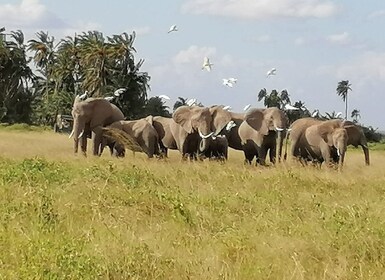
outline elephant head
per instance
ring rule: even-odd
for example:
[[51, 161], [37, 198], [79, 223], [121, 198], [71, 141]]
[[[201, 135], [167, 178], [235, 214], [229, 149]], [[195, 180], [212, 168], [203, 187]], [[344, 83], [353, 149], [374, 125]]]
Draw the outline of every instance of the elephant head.
[[102, 98], [89, 98], [83, 101], [81, 100], [79, 96], [76, 96], [74, 102], [72, 111], [72, 115], [74, 120], [73, 129], [70, 135], [70, 137], [74, 136], [74, 150], [76, 154], [78, 147], [78, 140], [82, 137], [84, 132], [87, 131], [86, 127], [95, 132], [94, 143], [94, 155], [98, 154], [100, 145], [102, 140], [102, 132], [101, 128], [106, 125], [110, 124], [115, 121], [124, 119], [124, 116], [120, 109], [115, 106], [108, 101]]
[[223, 106], [216, 106], [216, 105], [209, 108], [212, 118], [212, 123], [211, 127], [214, 132], [214, 137], [218, 136], [219, 134], [224, 133], [224, 129], [229, 130], [229, 124], [232, 120], [232, 116], [230, 112], [224, 109], [223, 110]]
[[211, 137], [214, 133], [211, 127], [212, 121], [212, 117], [209, 108], [196, 106], [181, 106], [175, 110], [172, 117], [174, 121], [178, 124], [189, 134], [198, 133], [202, 140], [201, 141], [199, 147], [199, 151], [202, 152], [206, 151], [209, 146], [210, 141]]
[[348, 137], [347, 132], [345, 128], [338, 128], [334, 130], [331, 136], [332, 144], [335, 148], [336, 148], [339, 159], [339, 165], [342, 166], [344, 162], [345, 154], [346, 154]]
[[276, 141], [278, 149], [278, 159], [281, 158], [283, 142], [287, 127], [288, 127], [288, 119], [285, 112], [275, 107], [272, 107], [264, 109], [250, 109], [245, 115], [244, 120], [254, 129], [258, 132], [257, 145], [262, 145], [263, 139], [266, 136], [270, 133], [274, 131], [277, 133], [277, 141]]
[[348, 145], [353, 145], [354, 147], [361, 146], [364, 153], [365, 159], [365, 163], [366, 165], [370, 165], [369, 151], [367, 140], [363, 131], [361, 127], [354, 123], [350, 121], [344, 121], [343, 125], [346, 130], [348, 134]]

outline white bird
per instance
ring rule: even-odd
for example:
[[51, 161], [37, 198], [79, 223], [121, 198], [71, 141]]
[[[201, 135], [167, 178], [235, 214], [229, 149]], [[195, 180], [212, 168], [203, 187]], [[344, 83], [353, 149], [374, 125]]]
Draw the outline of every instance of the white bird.
[[211, 70], [211, 66], [214, 64], [210, 63], [210, 61], [208, 57], [204, 57], [204, 61], [202, 66], [202, 70], [207, 70], [209, 73]]
[[233, 87], [233, 83], [229, 81], [231, 80], [228, 79], [223, 79], [223, 85], [227, 86], [232, 88]]
[[188, 106], [192, 106], [196, 104], [196, 99], [191, 99], [186, 102], [186, 103]]
[[300, 109], [289, 104], [285, 104], [284, 109], [287, 110], [298, 110]]
[[227, 79], [229, 80], [229, 81], [234, 84], [237, 83], [237, 79], [235, 78], [231, 78], [233, 77]]
[[114, 94], [117, 98], [118, 96], [119, 98], [120, 94], [124, 93], [126, 90], [126, 88], [120, 88], [116, 90], [115, 89]]
[[313, 118], [317, 117], [319, 115], [319, 111], [317, 108], [316, 111], [315, 109], [311, 115]]
[[87, 97], [88, 91], [85, 91], [85, 93], [79, 96], [80, 101], [81, 100], [85, 100], [88, 96]]
[[104, 99], [110, 102], [116, 97], [114, 96], [106, 96], [108, 97], [104, 97]]
[[178, 31], [177, 26], [176, 25], [172, 25], [169, 30], [168, 33], [169, 33], [173, 32]]
[[335, 116], [337, 118], [341, 118], [342, 116], [342, 112], [338, 112]]
[[245, 111], [247, 111], [251, 106], [251, 104], [247, 104], [243, 109]]
[[170, 100], [170, 97], [166, 95], [159, 95], [158, 97], [163, 99]]
[[273, 75], [276, 75], [276, 68], [273, 68], [267, 72], [266, 77], [269, 77]]
[[223, 109], [228, 111], [232, 109], [232, 107], [228, 105], [226, 106], [224, 106]]

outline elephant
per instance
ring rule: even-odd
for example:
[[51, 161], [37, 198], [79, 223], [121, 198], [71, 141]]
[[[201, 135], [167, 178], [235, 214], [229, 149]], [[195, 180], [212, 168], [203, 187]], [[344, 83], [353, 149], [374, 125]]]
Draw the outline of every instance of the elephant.
[[[104, 128], [104, 131], [110, 131], [114, 129], [120, 130], [127, 134], [129, 137], [125, 136], [125, 134], [119, 134], [127, 139], [133, 139], [135, 143], [131, 147], [126, 147], [125, 143], [114, 134], [111, 138], [115, 138], [111, 142], [106, 144], [115, 151], [111, 151], [112, 155], [114, 153], [118, 156], [125, 156], [125, 148], [133, 149], [135, 151], [141, 151], [145, 153], [149, 158], [153, 158], [155, 154], [156, 155], [160, 155], [159, 145], [158, 140], [158, 134], [153, 126], [152, 121], [153, 116], [149, 116], [138, 120], [133, 120], [129, 121], [125, 120], [117, 121]], [[136, 144], [140, 147], [139, 149], [135, 144]]]
[[224, 161], [228, 159], [228, 141], [225, 135], [219, 135], [217, 136], [212, 138], [211, 142], [210, 140], [209, 148], [205, 151], [204, 156], [205, 157], [211, 159], [209, 160], [217, 159], [221, 161]]
[[347, 148], [348, 138], [347, 130], [345, 129], [341, 120], [335, 119], [324, 121], [308, 126], [305, 130], [295, 142], [296, 147], [295, 147], [293, 156], [298, 157], [304, 160], [309, 161], [309, 160], [321, 163], [324, 161], [329, 165], [332, 161], [338, 163], [341, 168], [343, 165]]
[[117, 106], [102, 98], [88, 98], [85, 100], [81, 100], [79, 96], [76, 96], [73, 105], [72, 114], [74, 122], [72, 131], [69, 137], [74, 137], [74, 152], [77, 153], [78, 149], [79, 140], [81, 137], [81, 148], [84, 155], [86, 155], [87, 145], [87, 136], [89, 137], [92, 131], [93, 149], [93, 155], [101, 155], [102, 129], [103, 127], [116, 121], [123, 120], [124, 116], [121, 110]]
[[159, 146], [162, 154], [167, 157], [168, 155], [168, 149], [177, 150], [178, 148], [176, 142], [172, 133], [171, 132], [171, 124], [175, 121], [171, 118], [159, 116], [155, 116], [154, 115], [152, 124], [156, 131], [157, 131], [158, 135]]
[[258, 164], [265, 165], [267, 152], [269, 151], [270, 161], [274, 164], [276, 160], [276, 155], [278, 151], [278, 157], [279, 161], [281, 158], [283, 142], [288, 124], [288, 119], [285, 112], [276, 107], [272, 107], [264, 109], [249, 109], [239, 127], [238, 132], [243, 150], [245, 155], [245, 162], [251, 163], [255, 156]]
[[[285, 153], [285, 159], [287, 156], [287, 139], [290, 138], [291, 144], [290, 155], [293, 156], [299, 153], [297, 142], [300, 138], [306, 129], [312, 125], [322, 123], [323, 121], [318, 119], [307, 117], [309, 118], [304, 118], [296, 120], [290, 127], [290, 133], [287, 135]], [[369, 151], [366, 138], [362, 130], [359, 126], [354, 123], [350, 121], [343, 121], [342, 123], [347, 132], [348, 138], [347, 145], [352, 145], [356, 147], [359, 145], [361, 146], [364, 152], [366, 165], [370, 165]]]
[[174, 138], [178, 149], [184, 158], [189, 157], [192, 159], [197, 159], [197, 155], [205, 153], [209, 148], [212, 137], [219, 135], [231, 120], [231, 117], [228, 111], [224, 110], [221, 106], [212, 106], [211, 108], [195, 106], [181, 106], [175, 110], [172, 117], [175, 122], [171, 122], [170, 127], [171, 132]]
[[345, 121], [343, 124], [345, 129], [346, 129], [348, 135], [348, 139], [347, 146], [352, 145], [355, 147], [361, 146], [364, 153], [365, 159], [365, 163], [366, 165], [370, 165], [369, 151], [367, 140], [363, 131], [362, 128], [353, 122], [349, 121]]

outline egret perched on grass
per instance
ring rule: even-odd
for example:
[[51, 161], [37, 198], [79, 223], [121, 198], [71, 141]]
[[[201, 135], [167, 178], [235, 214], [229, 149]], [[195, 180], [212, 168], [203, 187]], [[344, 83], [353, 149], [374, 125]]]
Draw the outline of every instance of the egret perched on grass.
[[176, 25], [172, 25], [169, 29], [168, 33], [174, 32], [179, 30], [178, 29]]
[[245, 111], [247, 111], [251, 106], [251, 104], [247, 104], [243, 109]]
[[266, 77], [269, 77], [273, 75], [276, 75], [276, 68], [273, 68], [267, 72]]
[[209, 73], [211, 70], [211, 68], [213, 64], [209, 62], [211, 61], [209, 59], [208, 57], [204, 57], [203, 65], [202, 66], [202, 70], [207, 70]]
[[84, 100], [87, 99], [88, 95], [88, 91], [86, 90], [84, 94], [80, 95], [79, 98], [80, 100]]
[[116, 97], [114, 96], [106, 96], [108, 97], [104, 97], [104, 99], [110, 102]]
[[341, 118], [342, 116], [342, 112], [338, 112], [335, 116], [337, 118]]
[[226, 106], [224, 106], [223, 109], [228, 111], [232, 109], [232, 107], [228, 105]]
[[311, 115], [313, 118], [320, 116], [319, 115], [319, 111], [317, 108], [316, 111], [315, 109]]

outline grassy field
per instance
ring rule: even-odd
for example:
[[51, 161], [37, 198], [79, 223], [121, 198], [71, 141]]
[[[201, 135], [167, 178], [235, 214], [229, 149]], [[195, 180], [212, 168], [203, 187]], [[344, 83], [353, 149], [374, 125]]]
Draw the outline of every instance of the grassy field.
[[0, 279], [385, 279], [385, 151], [381, 147], [371, 152], [371, 166], [365, 166], [362, 150], [348, 150], [345, 169], [341, 172], [325, 168], [302, 167], [290, 162], [273, 167], [243, 166], [243, 153], [231, 151], [229, 161], [224, 164], [213, 162], [181, 162], [179, 154], [173, 151], [167, 160], [148, 160], [141, 154], [129, 155], [124, 159], [113, 159], [106, 153], [100, 158], [76, 156], [72, 154], [72, 142], [67, 136], [46, 131], [29, 131], [25, 132], [1, 129], [0, 138]]

